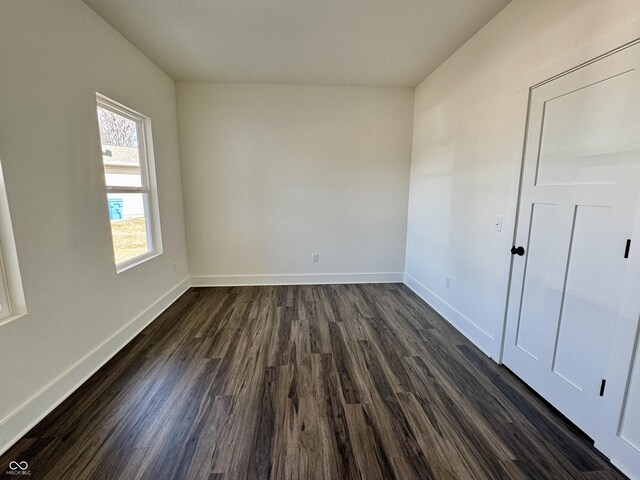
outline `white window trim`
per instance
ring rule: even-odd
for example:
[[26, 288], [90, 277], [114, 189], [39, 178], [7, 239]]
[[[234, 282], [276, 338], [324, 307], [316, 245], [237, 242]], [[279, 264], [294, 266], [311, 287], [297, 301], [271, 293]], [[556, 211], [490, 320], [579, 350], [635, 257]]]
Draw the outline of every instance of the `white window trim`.
[[[107, 186], [105, 176], [105, 189], [107, 194], [113, 194], [140, 193], [145, 195], [145, 212], [147, 240], [149, 247], [149, 251], [143, 254], [132, 257], [122, 262], [115, 264], [117, 273], [121, 273], [161, 255], [163, 252], [155, 167], [155, 159], [153, 153], [153, 144], [150, 118], [111, 99], [99, 93], [96, 93], [97, 106], [111, 111], [135, 122], [137, 126], [138, 146], [140, 154], [140, 163], [141, 187], [121, 187]], [[100, 141], [100, 161], [102, 166], [102, 145]], [[114, 264], [115, 262], [115, 250], [114, 252]]]
[[6, 324], [27, 314], [27, 311], [18, 260], [17, 250], [14, 236], [2, 169], [0, 165], [0, 297], [6, 307], [0, 314], [0, 325]]

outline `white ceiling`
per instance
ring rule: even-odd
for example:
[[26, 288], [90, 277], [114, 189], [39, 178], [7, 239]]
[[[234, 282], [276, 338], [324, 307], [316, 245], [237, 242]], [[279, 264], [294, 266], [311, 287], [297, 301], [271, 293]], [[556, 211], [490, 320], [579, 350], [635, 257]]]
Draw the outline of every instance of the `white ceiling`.
[[87, 4], [172, 77], [177, 80], [194, 80], [228, 82], [376, 86], [415, 86], [508, 4], [510, 0], [83, 0]]

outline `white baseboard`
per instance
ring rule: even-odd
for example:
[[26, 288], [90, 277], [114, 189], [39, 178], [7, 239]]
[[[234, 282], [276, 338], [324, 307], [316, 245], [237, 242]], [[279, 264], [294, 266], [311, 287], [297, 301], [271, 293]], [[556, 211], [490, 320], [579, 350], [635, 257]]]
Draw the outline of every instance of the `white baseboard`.
[[251, 286], [274, 285], [297, 285], [320, 284], [342, 284], [365, 283], [403, 283], [403, 272], [384, 272], [382, 273], [350, 273], [328, 274], [287, 274], [265, 275], [239, 275], [191, 276], [191, 285], [203, 287], [214, 286]]
[[79, 387], [102, 366], [117, 353], [173, 303], [190, 287], [190, 279], [187, 277], [127, 324], [102, 343], [4, 419], [0, 420], [0, 455], [6, 451], [16, 442]]
[[461, 313], [409, 274], [404, 273], [404, 283], [436, 311], [440, 315], [457, 329], [484, 353], [488, 356], [494, 359], [498, 359], [498, 354], [495, 349], [500, 347], [496, 347], [494, 338], [476, 325], [467, 317]]

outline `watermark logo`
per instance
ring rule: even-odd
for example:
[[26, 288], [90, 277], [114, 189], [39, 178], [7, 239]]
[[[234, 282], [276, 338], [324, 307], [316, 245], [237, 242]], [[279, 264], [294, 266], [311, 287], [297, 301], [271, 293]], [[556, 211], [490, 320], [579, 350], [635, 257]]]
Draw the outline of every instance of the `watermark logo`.
[[9, 470], [5, 471], [7, 475], [31, 475], [31, 471], [29, 469], [29, 464], [25, 461], [11, 461], [8, 466]]

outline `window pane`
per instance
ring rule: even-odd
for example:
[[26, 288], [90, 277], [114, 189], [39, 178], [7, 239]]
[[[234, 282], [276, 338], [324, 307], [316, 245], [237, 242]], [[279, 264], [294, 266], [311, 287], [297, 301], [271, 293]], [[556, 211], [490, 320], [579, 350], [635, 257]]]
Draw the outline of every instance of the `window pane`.
[[136, 256], [144, 254], [151, 250], [147, 233], [147, 220], [146, 216], [148, 199], [147, 194], [139, 193], [119, 193], [115, 194], [108, 194], [109, 211], [116, 265]]
[[101, 141], [103, 162], [105, 171], [106, 186], [142, 187], [142, 183], [140, 153], [138, 141], [138, 130], [136, 122], [105, 108], [99, 107], [97, 109]]

